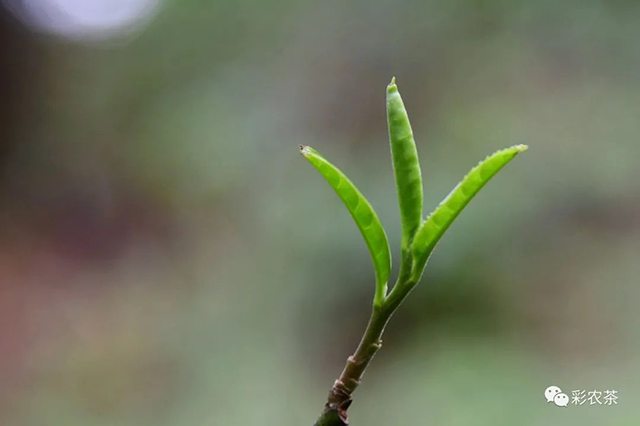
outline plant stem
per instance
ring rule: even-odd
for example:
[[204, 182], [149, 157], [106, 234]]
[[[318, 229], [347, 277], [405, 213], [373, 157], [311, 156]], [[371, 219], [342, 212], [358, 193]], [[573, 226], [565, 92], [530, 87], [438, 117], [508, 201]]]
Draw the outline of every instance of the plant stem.
[[369, 322], [362, 338], [354, 354], [348, 358], [345, 366], [339, 378], [334, 382], [323, 411], [314, 426], [345, 426], [349, 424], [347, 418], [347, 410], [352, 402], [351, 396], [360, 383], [362, 377], [369, 364], [381, 346], [382, 342], [381, 338], [385, 328], [391, 316], [415, 285], [415, 283], [403, 280], [406, 275], [402, 274], [390, 293], [381, 305], [374, 305]]

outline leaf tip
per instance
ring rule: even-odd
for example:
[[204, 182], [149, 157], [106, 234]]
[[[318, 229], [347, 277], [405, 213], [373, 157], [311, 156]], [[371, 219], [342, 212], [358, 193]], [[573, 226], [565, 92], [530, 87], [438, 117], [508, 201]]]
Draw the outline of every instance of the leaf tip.
[[520, 145], [515, 145], [513, 148], [518, 152], [524, 152], [528, 150], [528, 145], [524, 144], [518, 144]]
[[392, 77], [391, 81], [387, 87], [387, 92], [391, 93], [389, 92], [397, 91], [396, 80], [395, 76], [393, 77]]
[[300, 153], [304, 156], [308, 155], [310, 152], [309, 147], [304, 145], [299, 145], [299, 149]]

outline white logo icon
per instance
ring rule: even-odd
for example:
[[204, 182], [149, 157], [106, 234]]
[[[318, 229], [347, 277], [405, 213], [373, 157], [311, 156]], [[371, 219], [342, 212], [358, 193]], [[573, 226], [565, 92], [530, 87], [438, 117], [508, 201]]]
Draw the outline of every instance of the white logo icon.
[[569, 398], [567, 394], [563, 393], [559, 387], [555, 386], [550, 386], [545, 390], [544, 395], [547, 403], [552, 402], [559, 407], [567, 407], [569, 403]]
[[556, 395], [563, 393], [562, 392], [560, 388], [556, 386], [550, 386], [545, 390], [544, 394], [546, 399], [548, 403], [550, 402], [554, 402], [554, 397], [555, 399]]

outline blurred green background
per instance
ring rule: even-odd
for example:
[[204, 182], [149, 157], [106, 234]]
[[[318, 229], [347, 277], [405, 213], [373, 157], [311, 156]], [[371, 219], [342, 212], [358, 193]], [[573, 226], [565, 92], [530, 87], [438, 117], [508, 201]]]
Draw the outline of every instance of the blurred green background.
[[[321, 410], [328, 391], [366, 326], [375, 279], [365, 244], [338, 198], [298, 153], [298, 144], [313, 145], [344, 170], [374, 205], [389, 235], [397, 268], [400, 224], [387, 139], [384, 98], [386, 85], [395, 74], [411, 118], [421, 158], [427, 210], [433, 208], [475, 163], [497, 149], [522, 142], [531, 146], [482, 191], [445, 236], [432, 257], [422, 282], [388, 326], [383, 347], [356, 393], [350, 416], [353, 425], [637, 425], [640, 418], [640, 321], [637, 314], [640, 268], [640, 2], [632, 1], [565, 0], [339, 1], [169, 1], [141, 6], [124, 27], [99, 21], [107, 12], [87, 7], [80, 19], [72, 13], [84, 3], [65, 0], [66, 13], [34, 13], [36, 2], [4, 1], [0, 27], [0, 424], [9, 426], [206, 425], [311, 425]], [[570, 390], [618, 390], [618, 405], [556, 407], [545, 402], [542, 391], [551, 384]]]

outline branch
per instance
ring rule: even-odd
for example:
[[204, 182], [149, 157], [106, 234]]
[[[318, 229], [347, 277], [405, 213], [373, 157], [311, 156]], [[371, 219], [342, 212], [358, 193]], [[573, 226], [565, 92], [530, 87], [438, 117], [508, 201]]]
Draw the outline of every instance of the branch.
[[353, 355], [349, 357], [343, 371], [332, 387], [323, 411], [313, 426], [344, 426], [348, 425], [347, 411], [352, 402], [352, 394], [358, 386], [365, 371], [374, 356], [381, 347], [382, 343], [381, 337], [390, 318], [400, 304], [416, 284], [408, 281], [397, 283], [389, 295], [382, 304], [374, 307], [369, 322], [359, 345]]

